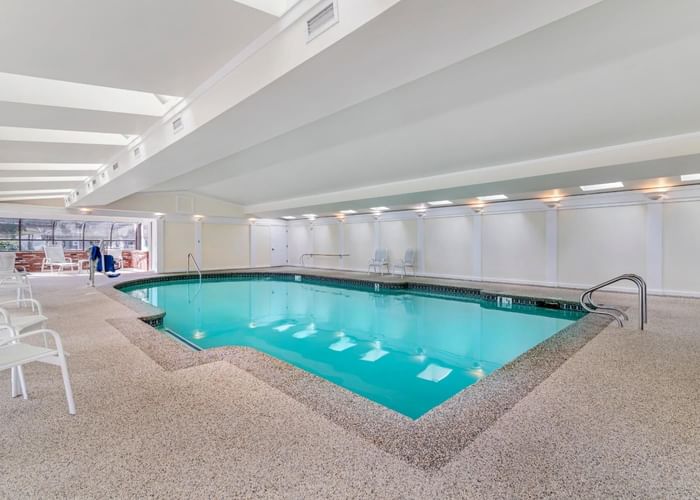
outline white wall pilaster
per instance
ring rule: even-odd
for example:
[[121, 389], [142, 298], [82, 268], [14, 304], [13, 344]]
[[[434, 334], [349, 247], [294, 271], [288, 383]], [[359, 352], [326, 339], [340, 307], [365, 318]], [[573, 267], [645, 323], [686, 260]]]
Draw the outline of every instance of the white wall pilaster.
[[478, 214], [473, 217], [473, 230], [472, 251], [471, 274], [474, 279], [481, 279], [482, 275], [482, 225], [483, 219], [481, 214]]
[[553, 285], [557, 285], [558, 281], [558, 212], [557, 208], [551, 208], [547, 210], [545, 217], [546, 256], [546, 281]]
[[661, 290], [663, 287], [663, 204], [659, 202], [652, 202], [647, 205], [646, 248], [646, 275], [645, 277], [649, 290]]

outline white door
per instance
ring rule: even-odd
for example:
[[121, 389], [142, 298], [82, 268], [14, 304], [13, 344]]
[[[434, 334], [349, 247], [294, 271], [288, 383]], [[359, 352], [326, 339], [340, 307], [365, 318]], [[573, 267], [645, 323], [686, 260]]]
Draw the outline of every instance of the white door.
[[287, 228], [283, 226], [271, 226], [271, 266], [282, 266], [287, 265]]

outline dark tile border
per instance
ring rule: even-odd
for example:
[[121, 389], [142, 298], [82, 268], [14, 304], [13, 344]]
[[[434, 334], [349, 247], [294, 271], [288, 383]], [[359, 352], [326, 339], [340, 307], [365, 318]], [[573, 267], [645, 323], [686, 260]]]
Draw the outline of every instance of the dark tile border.
[[[424, 470], [437, 470], [443, 466], [524, 397], [609, 324], [610, 320], [600, 316], [588, 315], [533, 348], [472, 386], [468, 387], [415, 421], [364, 398], [319, 377], [265, 354], [246, 347], [231, 347], [194, 351], [136, 318], [107, 320], [133, 343], [166, 370], [177, 370], [211, 362], [225, 360], [248, 372], [344, 428], [356, 433], [382, 449]], [[212, 274], [214, 278], [226, 279], [233, 276], [251, 278], [289, 276], [300, 273], [241, 272]], [[122, 288], [135, 284], [162, 281], [160, 276], [118, 283], [115, 288]], [[447, 288], [475, 295], [474, 289], [434, 285], [442, 292]], [[336, 280], [322, 276], [322, 281], [339, 281], [374, 285], [372, 280]], [[391, 283], [401, 288], [411, 288], [410, 282]], [[168, 275], [166, 280], [187, 279], [182, 275]], [[417, 290], [423, 290], [424, 283], [415, 283]], [[521, 297], [536, 302], [544, 299]], [[130, 307], [135, 299], [129, 299], [125, 304]], [[571, 301], [560, 301], [556, 303], [570, 305]], [[125, 295], [113, 289], [114, 294]]]

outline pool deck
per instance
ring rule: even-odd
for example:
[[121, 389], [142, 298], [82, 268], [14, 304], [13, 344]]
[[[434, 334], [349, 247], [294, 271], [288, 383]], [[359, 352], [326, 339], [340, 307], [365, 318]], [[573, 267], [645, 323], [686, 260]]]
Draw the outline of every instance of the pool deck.
[[[337, 409], [360, 405], [341, 389], [330, 406], [318, 406], [327, 396], [327, 383], [281, 363], [265, 378], [270, 358], [243, 348], [235, 360], [216, 357], [201, 364], [182, 346], [153, 341], [152, 329], [137, 319], [140, 313], [104, 293], [85, 286], [85, 276], [33, 276], [36, 297], [44, 303], [50, 326], [63, 333], [78, 407], [76, 417], [67, 415], [60, 378], [55, 367], [31, 364], [25, 369], [32, 398], [28, 401], [0, 396], [0, 418], [3, 422], [0, 498], [102, 497], [423, 498], [649, 497], [690, 498], [700, 490], [700, 300], [650, 296], [648, 330], [635, 330], [634, 295], [602, 293], [601, 301], [631, 306], [632, 325], [622, 329], [609, 325], [563, 357], [538, 356], [525, 372], [546, 364], [550, 373], [524, 385], [524, 392], [457, 446], [452, 446], [467, 426], [453, 426], [455, 434], [429, 434], [441, 427], [436, 423], [416, 432], [415, 444], [450, 452], [426, 461], [386, 445], [397, 437], [389, 420], [360, 419]], [[431, 283], [463, 286], [514, 295], [575, 300], [580, 292], [574, 290], [416, 278]], [[314, 270], [314, 274], [363, 279], [368, 275]], [[495, 389], [512, 387], [515, 381], [503, 379]], [[466, 411], [459, 397], [446, 403]], [[7, 389], [9, 373], [1, 372], [0, 381]], [[396, 281], [396, 277], [372, 277], [372, 281]], [[362, 425], [376, 428], [374, 434], [364, 433]], [[103, 286], [114, 283], [100, 276]], [[473, 387], [485, 386], [490, 377]], [[386, 442], [375, 441], [384, 434]]]

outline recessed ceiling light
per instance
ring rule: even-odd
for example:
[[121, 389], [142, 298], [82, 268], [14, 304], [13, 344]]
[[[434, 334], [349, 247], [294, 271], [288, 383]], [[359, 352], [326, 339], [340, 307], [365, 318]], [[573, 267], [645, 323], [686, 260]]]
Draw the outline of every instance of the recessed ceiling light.
[[282, 219], [289, 220], [293, 220], [297, 218], [294, 216], [282, 216]]
[[160, 217], [165, 216], [165, 213], [159, 212], [154, 212], [154, 214], [155, 216]]
[[439, 200], [437, 201], [430, 201], [426, 203], [431, 206], [441, 206], [452, 205], [453, 203], [452, 201], [448, 200]]
[[700, 180], [700, 173], [696, 173], [694, 174], [689, 174], [681, 175], [681, 181], [686, 182], [692, 181], [696, 181]]
[[340, 213], [343, 214], [356, 214], [357, 212], [356, 210], [348, 209], [344, 210], [341, 210]]
[[318, 216], [315, 214], [309, 213], [311, 214], [302, 214], [303, 217], [308, 218], [315, 218]]
[[505, 200], [509, 197], [503, 194], [498, 194], [494, 195], [480, 196], [476, 197], [481, 201], [494, 201]]
[[380, 211], [386, 211], [390, 210], [389, 207], [381, 206], [377, 207], [371, 207], [370, 210], [373, 211], [377, 212]]
[[580, 189], [585, 192], [589, 191], [604, 190], [619, 188], [623, 188], [624, 184], [618, 181], [616, 182], [604, 183], [600, 184], [588, 185], [580, 186]]

